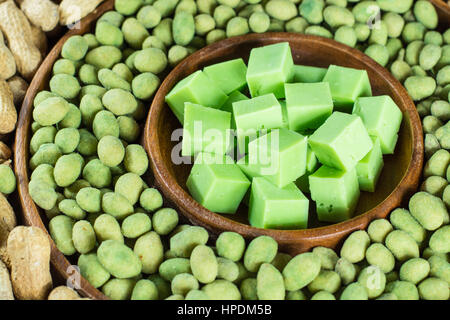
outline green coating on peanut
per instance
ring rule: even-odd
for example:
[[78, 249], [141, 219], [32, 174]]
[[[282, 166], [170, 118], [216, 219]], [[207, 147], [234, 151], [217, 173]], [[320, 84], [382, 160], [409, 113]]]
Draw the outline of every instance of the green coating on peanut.
[[323, 16], [322, 12], [325, 5], [324, 1], [322, 0], [303, 0], [299, 7], [300, 15], [304, 17], [310, 24], [320, 24], [323, 20]]
[[366, 231], [360, 230], [361, 231], [356, 231], [351, 234], [345, 241], [342, 247], [341, 252], [341, 257], [345, 258], [350, 262], [355, 263], [359, 262], [363, 260], [365, 256], [365, 252], [370, 243], [370, 238]]
[[429, 241], [429, 245], [433, 252], [440, 253], [449, 253], [450, 251], [450, 226], [447, 225], [440, 228], [433, 233]]
[[62, 154], [59, 148], [55, 144], [51, 143], [47, 143], [41, 145], [38, 150], [33, 156], [30, 160], [30, 166], [33, 171], [37, 166], [38, 166], [42, 164], [49, 164], [53, 166], [55, 165], [57, 161], [61, 156]]
[[160, 80], [157, 76], [150, 72], [146, 72], [139, 75], [134, 78], [132, 82], [132, 91], [134, 95], [138, 98], [142, 100], [147, 100], [151, 98], [158, 88], [160, 84]]
[[365, 288], [358, 282], [354, 282], [347, 286], [343, 291], [341, 295], [339, 300], [368, 300], [368, 296]]
[[395, 259], [393, 255], [383, 244], [379, 243], [374, 243], [370, 245], [366, 252], [366, 256], [367, 262], [371, 265], [379, 267], [384, 273], [389, 273], [394, 269], [395, 265]]
[[103, 188], [108, 186], [111, 184], [112, 178], [111, 171], [109, 167], [105, 165], [98, 159], [93, 159], [87, 163], [84, 168], [82, 174], [84, 179], [88, 181], [93, 187], [98, 188]]
[[336, 300], [335, 296], [331, 293], [326, 291], [318, 291], [318, 292], [314, 294], [311, 298], [311, 300]]
[[158, 300], [159, 295], [158, 294], [158, 289], [155, 284], [151, 281], [150, 280], [142, 279], [137, 282], [134, 288], [131, 296], [131, 300]]
[[109, 89], [107, 90], [114, 89], [121, 89], [127, 91], [131, 91], [131, 88], [130, 83], [121, 77], [113, 71], [108, 69], [101, 69], [98, 73], [98, 79], [104, 88]]
[[87, 63], [96, 67], [99, 69], [106, 68], [112, 68], [115, 64], [119, 63], [122, 58], [122, 52], [117, 48], [113, 46], [101, 46], [91, 50], [86, 56], [86, 63]]
[[312, 252], [319, 257], [319, 258], [321, 262], [321, 268], [324, 269], [330, 270], [334, 270], [336, 264], [339, 258], [335, 252], [332, 249], [324, 247], [315, 247]]
[[275, 268], [275, 267], [268, 263], [263, 263], [259, 269], [257, 276], [257, 295], [260, 300], [284, 300], [285, 296], [285, 289], [283, 277], [279, 270]]
[[123, 196], [127, 199], [130, 204], [134, 206], [138, 201], [141, 193], [144, 187], [144, 183], [142, 179], [137, 175], [133, 173], [126, 173], [118, 178], [115, 185], [115, 192]]
[[402, 262], [407, 260], [411, 258], [415, 258], [419, 257], [419, 249], [418, 245], [412, 237], [407, 233], [403, 231], [399, 230], [395, 230], [390, 233], [386, 238], [385, 242], [386, 246], [392, 253], [396, 259]]
[[129, 92], [125, 90], [116, 88], [117, 89], [112, 89], [106, 92], [102, 98], [102, 102], [106, 109], [107, 109], [117, 116], [126, 115], [132, 113], [136, 110], [137, 106], [137, 102], [135, 97]]
[[73, 61], [77, 61], [82, 60], [85, 56], [88, 50], [88, 44], [86, 40], [81, 36], [76, 35], [71, 37], [70, 37], [63, 45], [61, 54], [63, 58], [68, 59]]
[[290, 1], [282, 0], [271, 0], [267, 3], [265, 8], [267, 12], [271, 17], [282, 21], [286, 21], [290, 20], [295, 17], [298, 13], [297, 8], [294, 3]]
[[234, 17], [228, 21], [226, 29], [226, 36], [229, 37], [239, 36], [247, 34], [250, 30], [249, 27], [248, 22], [245, 18], [239, 17]]
[[40, 103], [34, 108], [33, 113], [33, 119], [37, 122], [44, 127], [53, 125], [59, 122], [64, 119], [67, 114], [69, 110], [69, 103], [60, 97], [52, 97], [47, 99], [46, 99]]
[[98, 258], [100, 262], [114, 277], [122, 279], [134, 277], [140, 274], [142, 267], [142, 263], [132, 250], [119, 241], [113, 240], [106, 240], [101, 243], [97, 251]]
[[412, 196], [409, 202], [409, 208], [412, 215], [426, 230], [435, 230], [440, 227], [443, 223], [445, 215], [448, 215], [447, 210], [444, 204], [441, 199], [429, 194], [425, 192], [419, 192]]
[[341, 279], [338, 273], [334, 271], [326, 270], [321, 270], [317, 276], [308, 286], [309, 292], [314, 293], [321, 291], [326, 291], [332, 293], [334, 293], [338, 291], [341, 285]]
[[81, 220], [76, 222], [73, 227], [72, 233], [72, 237], [74, 246], [79, 253], [84, 254], [88, 253], [95, 248], [96, 240], [96, 236], [94, 230], [92, 226], [89, 222], [85, 220]]
[[166, 260], [160, 264], [159, 269], [159, 273], [164, 280], [168, 281], [172, 281], [172, 280], [177, 274], [186, 273], [191, 273], [191, 268], [189, 259], [183, 258], [172, 258], [167, 260]]
[[430, 274], [431, 276], [440, 278], [444, 280], [448, 283], [450, 284], [450, 265], [447, 260], [440, 256], [436, 255], [432, 255], [428, 260], [428, 261], [430, 265]]
[[191, 290], [186, 294], [185, 299], [186, 300], [209, 300], [209, 297], [203, 291], [199, 290]]
[[76, 181], [80, 175], [82, 168], [84, 164], [84, 159], [77, 153], [71, 153], [73, 154], [65, 155], [61, 156], [57, 161], [54, 168], [54, 176], [56, 184], [61, 187], [66, 187], [70, 185]]
[[33, 135], [30, 141], [30, 152], [32, 155], [36, 153], [41, 145], [49, 143], [53, 143], [57, 132], [56, 128], [52, 126], [45, 126], [40, 128], [33, 134]]
[[413, 217], [407, 210], [398, 208], [393, 211], [390, 216], [390, 220], [393, 226], [397, 229], [402, 230], [409, 234], [416, 242], [420, 243], [424, 241], [426, 236], [426, 232], [423, 228]]
[[16, 179], [13, 171], [9, 166], [2, 164], [0, 166], [0, 192], [4, 194], [8, 194], [13, 193], [16, 187]]
[[258, 300], [257, 291], [257, 280], [254, 278], [247, 278], [242, 281], [240, 285], [240, 291], [242, 295], [242, 299], [245, 300]]
[[114, 167], [120, 164], [124, 158], [125, 154], [125, 150], [123, 145], [121, 141], [117, 138], [112, 136], [104, 136], [98, 143], [97, 151], [100, 161], [104, 164], [109, 167]]
[[132, 292], [134, 287], [136, 283], [136, 279], [110, 279], [102, 288], [102, 292], [108, 297], [113, 300], [127, 300], [131, 298]]
[[216, 242], [216, 246], [217, 250], [219, 256], [229, 259], [236, 262], [240, 260], [244, 254], [245, 248], [245, 240], [240, 234], [232, 232], [222, 232], [219, 236]]
[[270, 263], [275, 257], [278, 249], [278, 245], [275, 240], [270, 237], [266, 236], [259, 236], [250, 242], [244, 255], [244, 264], [247, 270], [251, 272], [257, 272], [259, 268], [262, 263]]
[[66, 215], [74, 219], [75, 220], [80, 220], [85, 218], [86, 217], [86, 213], [81, 209], [75, 200], [71, 199], [63, 199], [58, 205], [59, 210]]
[[370, 266], [361, 270], [361, 271], [358, 277], [358, 282], [366, 289], [369, 300], [370, 299], [376, 298], [382, 294], [385, 288], [386, 282], [386, 277], [384, 272], [379, 268], [375, 266]]
[[188, 45], [192, 40], [195, 34], [195, 29], [196, 29], [195, 25], [194, 18], [190, 13], [183, 11], [179, 11], [175, 16], [173, 20], [172, 27], [173, 40], [177, 44], [183, 46]]
[[[31, 176], [31, 180], [40, 180], [42, 181], [52, 189], [56, 189], [57, 186], [55, 180], [54, 182], [53, 170], [53, 166], [52, 166], [48, 164], [41, 164], [34, 170]], [[4, 165], [1, 165], [0, 168], [3, 168]], [[1, 191], [3, 193], [7, 193], [2, 191]]]
[[163, 204], [163, 199], [160, 192], [156, 189], [152, 188], [148, 188], [143, 191], [140, 196], [139, 202], [141, 207], [150, 212], [152, 212], [160, 208]]
[[136, 49], [140, 49], [145, 39], [150, 35], [144, 25], [135, 18], [127, 18], [124, 22], [122, 26], [122, 30], [124, 38], [126, 42], [131, 48]]
[[108, 281], [110, 277], [110, 273], [102, 266], [98, 260], [97, 256], [94, 252], [89, 254], [81, 254], [78, 259], [78, 263], [77, 264], [80, 269], [81, 274], [90, 284], [96, 288], [100, 287]]
[[428, 300], [448, 300], [450, 295], [449, 294], [449, 289], [448, 284], [444, 281], [440, 279], [436, 278], [428, 278], [419, 284], [418, 288], [421, 299]]
[[136, 144], [132, 144], [127, 146], [125, 151], [124, 160], [123, 158], [125, 169], [129, 172], [131, 172], [141, 176], [147, 171], [149, 163], [146, 151], [142, 146]]
[[287, 254], [279, 252], [272, 261], [271, 264], [275, 267], [281, 272], [283, 271], [285, 267], [292, 258], [293, 257], [288, 254]]
[[59, 130], [55, 137], [55, 143], [59, 148], [63, 154], [67, 154], [71, 153], [75, 151], [79, 143], [80, 139], [80, 135], [78, 130], [74, 128], [64, 128], [60, 130]]
[[172, 293], [174, 294], [178, 294], [184, 296], [190, 291], [193, 290], [197, 290], [199, 287], [199, 283], [196, 278], [192, 275], [188, 273], [183, 273], [175, 276], [172, 281], [171, 284]]
[[386, 286], [386, 290], [388, 293], [392, 293], [396, 295], [397, 296], [399, 300], [419, 300], [419, 294], [417, 288], [413, 283], [406, 281], [395, 281], [388, 283]]
[[319, 257], [313, 253], [304, 253], [296, 256], [287, 264], [282, 273], [284, 277], [285, 284], [286, 290], [293, 291], [298, 290], [303, 288], [312, 282], [316, 278], [320, 271], [321, 266], [321, 262]]
[[132, 214], [133, 212], [133, 207], [131, 203], [125, 197], [120, 194], [113, 192], [108, 192], [103, 195], [102, 200], [102, 208], [104, 212], [109, 214], [118, 219], [123, 219]]
[[334, 271], [339, 274], [341, 280], [344, 285], [347, 285], [355, 280], [357, 273], [357, 271], [354, 264], [353, 264], [346, 259], [344, 258], [340, 258], [336, 263]]
[[138, 238], [135, 244], [134, 249], [135, 254], [138, 256], [142, 263], [142, 272], [148, 274], [152, 274], [158, 271], [158, 269], [163, 261], [163, 253], [164, 249], [160, 238], [158, 234], [152, 231], [145, 234]]
[[217, 259], [218, 267], [218, 271], [217, 278], [218, 278], [233, 282], [234, 281], [238, 278], [239, 274], [239, 269], [238, 265], [234, 262], [230, 260], [225, 258], [220, 257], [218, 258]]
[[76, 71], [75, 65], [74, 65], [73, 61], [66, 59], [60, 59], [55, 62], [55, 63], [53, 67], [53, 74], [66, 74], [72, 76], [74, 76]]
[[113, 240], [118, 241], [123, 243], [124, 240], [122, 235], [120, 226], [117, 220], [112, 216], [108, 214], [102, 214], [96, 218], [93, 226], [97, 237], [98, 241], [101, 242], [108, 240]]
[[430, 271], [430, 267], [429, 263], [425, 260], [421, 258], [414, 258], [409, 260], [402, 264], [400, 268], [399, 274], [400, 280], [404, 281], [408, 281], [416, 285], [423, 280], [428, 276]]
[[123, 235], [128, 238], [137, 238], [147, 232], [151, 230], [151, 220], [147, 214], [143, 213], [136, 213], [131, 215], [124, 219], [121, 227]]
[[68, 256], [73, 255], [76, 251], [72, 238], [72, 231], [74, 223], [74, 220], [67, 216], [59, 215], [50, 220], [49, 224], [49, 228], [50, 234], [55, 243], [57, 247], [63, 254]]
[[367, 231], [370, 238], [372, 242], [374, 242], [383, 243], [388, 233], [389, 234], [393, 229], [393, 227], [389, 221], [385, 219], [376, 219], [369, 224]]
[[202, 289], [203, 293], [204, 292], [209, 296], [211, 300], [241, 300], [241, 294], [236, 286], [231, 282], [224, 280], [216, 280], [213, 282], [205, 285]]
[[190, 262], [193, 275], [198, 279], [198, 281], [205, 284], [213, 282], [216, 278], [218, 274], [218, 263], [214, 253], [211, 248], [205, 245], [199, 245], [194, 248], [190, 257]]
[[174, 209], [168, 208], [164, 208], [159, 210], [153, 215], [152, 219], [153, 227], [156, 232], [161, 235], [168, 235], [178, 224], [179, 220], [178, 213]]

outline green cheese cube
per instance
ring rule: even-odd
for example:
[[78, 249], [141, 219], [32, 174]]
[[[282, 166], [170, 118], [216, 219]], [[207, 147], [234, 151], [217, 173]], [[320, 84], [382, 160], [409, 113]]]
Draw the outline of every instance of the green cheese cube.
[[321, 82], [319, 83], [305, 83], [285, 84], [286, 101], [290, 130], [298, 131], [306, 129], [315, 129], [322, 125], [331, 114], [333, 110], [333, 102], [328, 82]]
[[269, 229], [302, 229], [307, 228], [309, 205], [309, 201], [297, 187], [293, 182], [282, 188], [277, 187], [264, 178], [254, 178], [252, 183], [249, 207], [249, 219], [250, 223], [253, 227]]
[[239, 151], [244, 154], [248, 143], [253, 140], [259, 135], [260, 131], [264, 131], [281, 127], [282, 125], [282, 109], [276, 97], [272, 94], [268, 94], [247, 100], [238, 101], [233, 103], [233, 113], [236, 126], [236, 133], [238, 140]]
[[380, 139], [377, 137], [370, 136], [373, 142], [373, 148], [363, 159], [359, 161], [356, 167], [360, 190], [371, 192], [374, 192], [383, 167], [384, 166], [383, 155], [381, 150]]
[[239, 59], [231, 60], [209, 66], [204, 68], [203, 72], [221, 88], [225, 93], [225, 94], [229, 94], [234, 91], [242, 89], [247, 84], [246, 79], [247, 67], [244, 62], [240, 57]]
[[[227, 101], [225, 102], [221, 108], [222, 111], [226, 111], [232, 113], [233, 113], [233, 109], [232, 104], [235, 102], [245, 100], [249, 100], [249, 98], [245, 95], [239, 91], [233, 91], [228, 97]], [[236, 125], [234, 119], [234, 115], [232, 115], [232, 119], [231, 126], [232, 129], [236, 129]]]
[[358, 97], [367, 97], [372, 95], [372, 91], [367, 72], [366, 70], [361, 70], [333, 65], [330, 65], [323, 81], [329, 83], [332, 96], [334, 103], [335, 110], [351, 113], [354, 103]]
[[186, 185], [192, 196], [196, 201], [209, 210], [218, 213], [223, 213], [234, 214], [239, 206], [247, 191], [250, 186], [250, 182], [230, 157], [226, 156], [219, 157], [215, 155], [209, 155], [201, 152], [197, 157], [190, 174], [187, 180]]
[[285, 94], [284, 91], [284, 84], [293, 80], [293, 59], [289, 43], [284, 42], [253, 49], [250, 54], [247, 73], [247, 81], [250, 91], [252, 97], [256, 97], [265, 94], [272, 93], [278, 98], [283, 98]]
[[258, 176], [266, 177], [267, 179], [278, 187], [283, 187], [296, 180], [306, 172], [307, 138], [298, 133], [283, 128], [273, 130], [269, 133], [249, 143], [248, 149], [249, 151], [248, 158], [248, 162], [251, 169], [256, 171]]
[[223, 155], [228, 151], [231, 145], [231, 134], [230, 130], [231, 124], [231, 113], [224, 111], [206, 107], [188, 102], [185, 103], [183, 135], [182, 146], [182, 156], [192, 156], [200, 152], [208, 152]]
[[214, 83], [201, 71], [198, 71], [178, 82], [165, 98], [166, 103], [168, 104], [172, 111], [181, 123], [183, 124], [184, 118], [184, 106], [185, 102], [189, 102], [217, 109], [220, 108], [227, 99], [227, 95], [223, 91], [223, 90]]
[[402, 112], [392, 99], [391, 96], [384, 96], [368, 97], [358, 98], [355, 103], [353, 113], [361, 117], [362, 120], [370, 135], [376, 136], [380, 138], [381, 147], [383, 154], [393, 154], [398, 138], [398, 133], [402, 120]]
[[309, 181], [311, 193], [311, 197], [316, 203], [316, 209], [319, 221], [336, 223], [350, 219], [353, 213], [359, 199], [360, 193], [357, 175], [355, 168], [348, 171], [341, 171], [326, 166], [322, 166], [313, 174], [309, 176]]
[[319, 165], [317, 158], [311, 148], [308, 145], [307, 152], [306, 167], [306, 171], [304, 175], [299, 178], [295, 183], [302, 192], [306, 193], [310, 193], [309, 182], [309, 176], [313, 173], [314, 173], [317, 168]]
[[360, 117], [340, 112], [334, 112], [325, 122], [322, 126], [317, 129], [308, 139], [309, 144], [320, 162], [325, 165], [331, 167], [341, 170], [352, 170], [360, 160], [365, 157], [368, 152], [372, 149], [373, 144]]
[[323, 78], [324, 78], [326, 73], [327, 73], [327, 69], [325, 68], [314, 67], [310, 66], [298, 65], [294, 65], [293, 70], [294, 75], [293, 76], [293, 82], [298, 83], [311, 83], [322, 82]]

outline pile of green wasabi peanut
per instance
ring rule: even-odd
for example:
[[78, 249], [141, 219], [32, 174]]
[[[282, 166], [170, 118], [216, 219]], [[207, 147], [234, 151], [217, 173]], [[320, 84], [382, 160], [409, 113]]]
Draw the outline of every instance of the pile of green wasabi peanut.
[[[394, 0], [365, 1], [325, 0], [115, 0], [115, 11], [106, 12], [98, 21], [93, 33], [70, 37], [62, 48], [61, 58], [54, 64], [49, 90], [38, 93], [34, 101], [30, 164], [32, 173], [28, 191], [36, 204], [46, 212], [50, 233], [60, 251], [77, 263], [83, 276], [95, 287], [112, 299], [263, 299], [317, 300], [324, 299], [439, 299], [448, 300], [450, 279], [450, 230], [448, 209], [450, 205], [450, 124], [449, 92], [450, 88], [450, 30], [443, 33], [435, 30], [438, 20], [435, 10], [428, 1]], [[372, 221], [367, 230], [354, 231], [345, 241], [339, 253], [322, 246], [294, 257], [278, 251], [278, 245], [272, 238], [264, 236], [246, 242], [238, 233], [224, 232], [214, 242], [203, 227], [180, 224], [176, 210], [163, 207], [164, 201], [159, 191], [147, 185], [148, 157], [139, 140], [148, 105], [168, 70], [200, 47], [227, 38], [249, 32], [288, 31], [329, 37], [361, 50], [389, 69], [403, 83], [415, 102], [423, 121], [427, 160], [421, 190], [410, 199], [409, 209], [395, 209], [388, 218]]]

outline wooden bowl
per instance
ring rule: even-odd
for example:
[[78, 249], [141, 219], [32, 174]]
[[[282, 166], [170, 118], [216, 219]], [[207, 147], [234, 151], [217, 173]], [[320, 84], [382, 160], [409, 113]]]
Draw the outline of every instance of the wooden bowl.
[[[324, 246], [335, 248], [343, 237], [355, 230], [365, 228], [369, 222], [377, 218], [384, 218], [395, 208], [401, 205], [403, 200], [416, 191], [421, 173], [423, 162], [423, 152], [424, 148], [421, 121], [414, 104], [403, 87], [387, 70], [359, 51], [325, 38], [289, 33], [268, 33], [264, 34], [252, 34], [225, 40], [196, 52], [181, 63], [168, 75], [155, 95], [147, 121], [144, 138], [157, 185], [189, 221], [206, 228], [215, 235], [226, 230], [237, 232], [249, 239], [262, 235], [272, 236], [284, 251], [294, 254], [306, 251], [315, 246]], [[248, 223], [248, 209], [243, 203], [235, 215], [224, 215], [213, 213], [202, 206], [191, 197], [186, 187], [186, 181], [192, 166], [183, 164], [177, 165], [173, 163], [171, 155], [179, 141], [171, 141], [172, 132], [182, 126], [164, 101], [165, 97], [178, 82], [194, 72], [212, 64], [241, 57], [247, 62], [251, 49], [257, 47], [285, 41], [290, 43], [295, 63], [323, 67], [327, 67], [332, 64], [367, 70], [371, 83], [374, 95], [390, 95], [402, 111], [404, 116], [399, 135], [399, 139], [394, 155], [384, 157], [385, 165], [375, 193], [362, 192], [354, 218], [341, 223], [330, 225], [321, 224], [315, 218], [314, 210], [310, 210], [309, 229], [301, 230], [278, 230], [253, 228]], [[310, 208], [316, 206], [312, 202]]]

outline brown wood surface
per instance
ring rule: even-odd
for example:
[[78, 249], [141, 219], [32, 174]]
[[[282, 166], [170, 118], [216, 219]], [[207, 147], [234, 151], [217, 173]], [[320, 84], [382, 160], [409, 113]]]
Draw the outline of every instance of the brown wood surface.
[[[48, 82], [54, 62], [58, 59], [63, 44], [72, 35], [85, 33], [91, 31], [94, 23], [103, 13], [113, 8], [113, 0], [108, 0], [94, 12], [82, 20], [80, 29], [69, 31], [56, 45], [47, 57], [38, 71], [31, 84], [24, 101], [19, 118], [14, 150], [15, 154], [15, 168], [18, 181], [18, 188], [22, 213], [22, 219], [25, 224], [39, 227], [46, 230], [46, 226], [42, 218], [40, 209], [34, 204], [28, 192], [29, 172], [28, 168], [29, 152], [29, 143], [31, 136], [31, 129], [33, 102], [35, 95], [40, 91], [48, 88]], [[191, 199], [184, 189], [176, 186], [176, 179], [172, 178], [161, 184], [165, 194], [174, 196], [174, 203], [188, 219], [206, 227], [215, 234], [230, 225], [237, 225], [239, 231], [248, 237], [252, 237], [267, 232], [263, 230], [248, 230], [248, 227], [226, 220], [203, 209]], [[293, 252], [304, 250], [314, 241], [332, 244], [337, 242], [333, 238], [342, 238], [352, 230], [360, 229], [367, 225], [372, 215], [368, 214], [360, 223], [348, 221], [352, 225], [344, 230], [337, 225], [331, 227], [333, 235], [323, 236], [318, 228], [304, 231], [310, 235], [305, 243], [287, 245], [292, 237], [287, 235], [283, 232], [277, 232], [277, 239], [286, 250]], [[330, 41], [307, 36], [309, 43], [325, 44], [324, 50], [348, 51], [351, 55], [347, 65], [351, 66], [352, 61], [357, 57], [361, 59], [359, 63], [369, 64], [373, 68], [375, 63], [359, 52]], [[54, 243], [50, 238], [52, 247], [52, 264], [58, 276], [66, 280], [73, 275], [68, 269], [72, 264], [56, 247]], [[320, 63], [319, 56], [324, 56], [332, 60], [334, 53], [324, 51], [318, 56], [305, 54], [309, 47], [304, 47], [301, 55], [295, 55], [296, 61], [311, 61], [310, 65], [319, 65], [326, 66], [325, 60]], [[107, 299], [102, 293], [90, 285], [84, 278], [80, 277], [82, 286], [78, 290], [83, 296], [95, 299]], [[441, 26], [447, 28], [450, 22], [450, 9], [439, 0], [430, 0], [436, 5], [441, 21]], [[412, 128], [408, 126], [409, 120], [402, 125], [402, 132], [420, 129], [420, 121], [414, 112], [409, 111], [405, 114], [415, 123]], [[418, 185], [414, 174], [410, 174], [411, 185], [396, 188], [394, 192], [397, 194], [412, 193]], [[202, 58], [214, 60], [210, 55], [203, 52], [199, 53], [185, 61], [179, 66], [178, 71], [187, 64], [200, 65], [196, 60]], [[232, 39], [222, 44], [216, 44], [209, 47], [208, 51], [220, 49], [227, 51], [232, 44], [236, 44], [239, 39]], [[422, 162], [420, 154], [424, 147], [419, 144], [413, 156], [411, 166], [422, 167]], [[166, 135], [173, 123], [160, 123], [161, 119], [166, 119], [172, 115], [166, 111], [158, 115], [159, 125], [166, 128]], [[267, 43], [272, 42], [285, 39], [283, 34], [265, 34]], [[395, 82], [387, 71], [381, 69], [379, 74], [394, 88]], [[148, 139], [152, 139], [148, 126], [144, 136], [148, 152], [155, 148]], [[154, 170], [157, 178], [161, 179], [167, 177], [163, 173], [170, 176], [174, 171], [167, 171]], [[406, 99], [404, 88], [391, 89], [401, 96], [401, 100]], [[196, 218], [188, 209], [192, 206], [198, 212], [207, 215]], [[406, 149], [411, 148], [417, 141], [413, 139], [410, 143], [405, 143]], [[156, 169], [156, 162], [162, 162], [156, 155], [152, 165]], [[386, 207], [391, 207], [392, 203], [386, 201], [382, 203]], [[294, 41], [298, 35], [291, 35], [289, 40]], [[245, 44], [238, 49], [244, 54]], [[253, 40], [260, 44], [266, 43], [262, 40]], [[169, 185], [169, 181], [175, 184], [174, 189]], [[418, 141], [422, 141], [422, 137], [414, 137]], [[148, 120], [147, 124], [156, 122], [154, 120]], [[178, 198], [186, 200], [177, 203]], [[166, 91], [169, 83], [166, 79]], [[171, 79], [172, 86], [176, 79]], [[338, 61], [342, 65], [346, 65], [342, 61]]]

